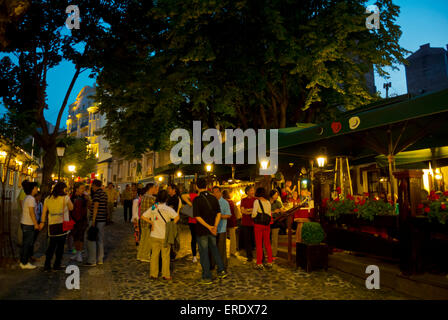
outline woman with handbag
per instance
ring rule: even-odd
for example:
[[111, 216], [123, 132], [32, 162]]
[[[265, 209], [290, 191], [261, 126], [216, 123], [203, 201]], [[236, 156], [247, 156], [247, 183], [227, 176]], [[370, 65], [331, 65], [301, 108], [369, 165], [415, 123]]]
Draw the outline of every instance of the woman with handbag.
[[67, 187], [64, 182], [58, 182], [54, 187], [49, 197], [45, 198], [42, 216], [42, 223], [45, 223], [48, 216], [48, 227], [49, 245], [47, 249], [44, 271], [51, 271], [51, 262], [56, 251], [56, 258], [53, 266], [53, 270], [61, 270], [63, 269], [61, 265], [66, 236], [70, 231], [64, 227], [64, 221], [70, 221], [67, 209], [69, 210], [73, 210], [73, 205], [69, 197], [67, 196], [65, 191]]
[[78, 262], [82, 262], [82, 254], [84, 239], [85, 232], [87, 228], [88, 224], [87, 213], [87, 209], [89, 205], [89, 200], [85, 193], [85, 185], [80, 182], [75, 182], [73, 189], [73, 193], [71, 198], [74, 208], [70, 213], [71, 217], [75, 222], [75, 224], [72, 232], [76, 253], [70, 258]]
[[269, 200], [267, 200], [266, 192], [264, 188], [257, 188], [255, 195], [257, 199], [254, 203], [252, 214], [252, 218], [254, 219], [254, 230], [256, 246], [256, 250], [257, 262], [256, 269], [262, 270], [264, 268], [262, 263], [263, 255], [263, 242], [267, 251], [268, 259], [268, 263], [265, 267], [272, 268], [273, 259], [271, 246], [270, 241], [270, 226], [272, 218], [271, 217], [271, 204]]

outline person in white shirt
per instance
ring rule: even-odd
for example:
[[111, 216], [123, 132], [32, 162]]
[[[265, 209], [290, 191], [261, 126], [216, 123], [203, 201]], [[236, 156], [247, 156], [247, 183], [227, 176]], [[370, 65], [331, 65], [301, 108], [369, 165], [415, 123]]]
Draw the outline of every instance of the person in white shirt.
[[21, 226], [23, 237], [23, 241], [20, 254], [20, 267], [23, 269], [35, 269], [36, 267], [29, 262], [33, 253], [33, 249], [36, 235], [43, 227], [43, 225], [38, 223], [35, 212], [36, 202], [34, 196], [38, 192], [37, 183], [33, 182], [28, 182], [24, 184], [24, 191], [26, 195], [23, 201], [22, 210], [21, 222]]
[[162, 254], [162, 275], [164, 280], [171, 280], [169, 263], [170, 265], [170, 245], [165, 245], [166, 225], [172, 218], [176, 224], [179, 220], [179, 215], [174, 209], [166, 205], [169, 196], [167, 190], [160, 190], [157, 195], [156, 203], [142, 214], [141, 219], [151, 224], [151, 238], [152, 248], [150, 271], [150, 279], [157, 279], [159, 272], [159, 255]]
[[270, 241], [270, 235], [271, 213], [271, 204], [267, 197], [266, 192], [264, 188], [257, 188], [255, 196], [258, 199], [254, 201], [253, 211], [252, 209], [252, 215], [251, 215], [254, 220], [254, 230], [256, 246], [257, 258], [257, 262], [256, 269], [264, 269], [262, 262], [263, 256], [263, 242], [266, 249], [268, 257], [268, 263], [265, 267], [272, 268], [273, 259], [271, 246]]
[[141, 197], [142, 197], [144, 193], [144, 189], [142, 188], [138, 188], [140, 189], [133, 189], [132, 192], [134, 199], [132, 203], [132, 215], [131, 222], [133, 223], [134, 229], [134, 236], [136, 244], [136, 246], [139, 246], [140, 238], [140, 205]]

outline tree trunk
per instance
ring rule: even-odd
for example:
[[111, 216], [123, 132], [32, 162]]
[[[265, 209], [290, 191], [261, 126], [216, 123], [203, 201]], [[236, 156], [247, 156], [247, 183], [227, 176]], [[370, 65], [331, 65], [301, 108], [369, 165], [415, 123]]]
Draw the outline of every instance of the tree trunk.
[[265, 111], [263, 104], [260, 104], [260, 112], [262, 124], [262, 128], [268, 129], [268, 125]]
[[54, 140], [54, 143], [50, 144], [45, 149], [43, 157], [42, 180], [41, 193], [42, 191], [43, 198], [47, 196], [50, 193], [52, 180], [51, 176], [57, 160], [56, 155], [56, 145]]
[[287, 101], [283, 101], [280, 106], [280, 115], [279, 128], [285, 128], [286, 126], [286, 119], [287, 121], [286, 115], [286, 111], [288, 103]]

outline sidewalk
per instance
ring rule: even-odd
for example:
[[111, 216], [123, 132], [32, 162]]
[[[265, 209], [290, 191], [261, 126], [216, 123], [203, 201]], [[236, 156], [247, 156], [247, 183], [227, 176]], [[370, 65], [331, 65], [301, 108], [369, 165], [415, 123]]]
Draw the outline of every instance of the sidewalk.
[[[184, 300], [213, 300], [217, 299], [248, 300], [304, 300], [315, 299], [374, 300], [409, 299], [409, 297], [386, 288], [379, 290], [369, 290], [362, 284], [344, 279], [337, 270], [317, 271], [309, 274], [301, 270], [296, 270], [287, 265], [284, 259], [277, 260], [272, 271], [256, 271], [251, 263], [247, 263], [243, 257], [230, 257], [228, 270], [229, 276], [223, 280], [215, 280], [213, 284], [205, 287], [198, 284], [202, 271], [200, 263], [193, 263], [190, 251], [190, 235], [188, 226], [181, 226], [181, 250], [174, 264], [173, 281], [153, 280], [149, 279], [149, 263], [136, 261], [136, 250], [132, 224], [123, 222], [122, 208], [118, 208], [114, 215], [114, 224], [105, 228], [105, 257], [103, 265], [95, 267], [80, 267], [80, 290], [67, 290], [64, 284], [68, 275], [61, 271], [53, 273], [44, 273], [41, 268], [35, 270], [5, 269], [0, 270], [0, 299], [6, 300], [15, 299], [77, 299], [88, 300], [109, 299], [140, 300], [144, 299], [169, 300], [173, 299]], [[64, 263], [68, 265], [70, 254], [64, 256]], [[43, 265], [43, 258], [38, 265]]]

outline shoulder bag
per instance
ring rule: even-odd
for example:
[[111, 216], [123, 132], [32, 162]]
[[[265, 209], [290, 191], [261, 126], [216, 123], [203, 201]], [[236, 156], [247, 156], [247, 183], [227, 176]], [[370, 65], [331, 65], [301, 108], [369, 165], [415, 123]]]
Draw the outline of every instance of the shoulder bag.
[[[62, 228], [64, 232], [70, 231], [74, 228], [75, 222], [71, 217], [69, 214], [67, 218], [65, 214], [64, 215], [64, 219]], [[63, 202], [63, 212], [65, 212], [66, 203], [65, 200], [66, 199], [64, 195]]]
[[263, 206], [260, 200], [258, 198], [259, 205], [262, 211], [261, 213], [257, 211], [257, 215], [254, 219], [254, 223], [257, 224], [262, 225], [266, 225], [264, 226], [270, 225], [271, 221], [271, 216], [265, 213]]

